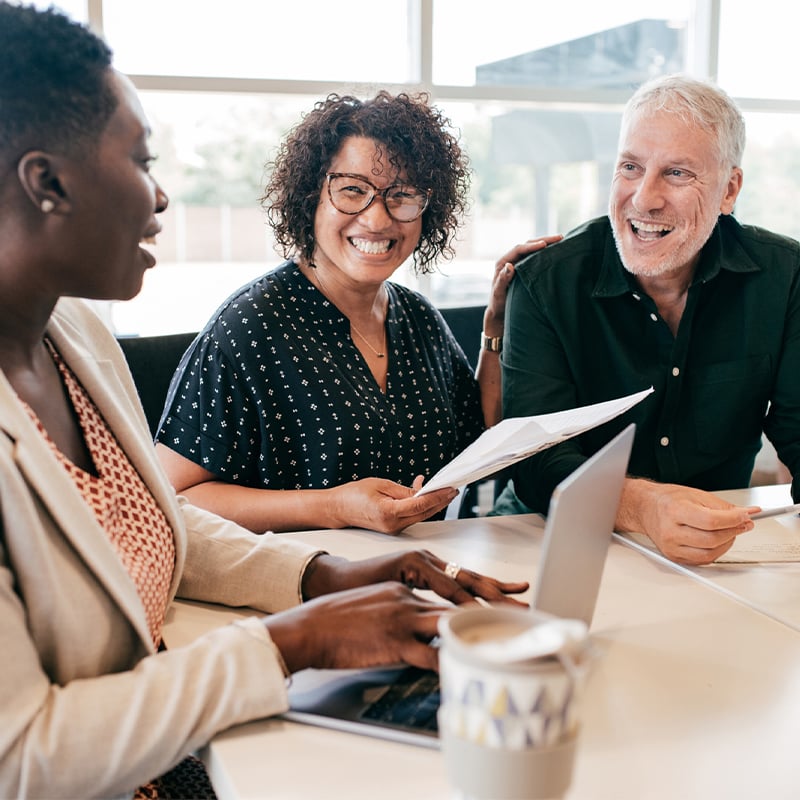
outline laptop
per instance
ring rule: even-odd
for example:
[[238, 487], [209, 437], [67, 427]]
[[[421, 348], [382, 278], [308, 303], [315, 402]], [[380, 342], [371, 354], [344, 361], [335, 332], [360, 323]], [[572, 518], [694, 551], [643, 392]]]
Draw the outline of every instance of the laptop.
[[[630, 424], [557, 486], [551, 497], [538, 567], [533, 587], [533, 608], [560, 617], [579, 619], [591, 626], [605, 562], [633, 442], [635, 424]], [[289, 692], [290, 710], [281, 716], [294, 721], [432, 748], [439, 747], [436, 712], [439, 704], [438, 673], [405, 666], [382, 669], [352, 670], [305, 670], [294, 675]]]

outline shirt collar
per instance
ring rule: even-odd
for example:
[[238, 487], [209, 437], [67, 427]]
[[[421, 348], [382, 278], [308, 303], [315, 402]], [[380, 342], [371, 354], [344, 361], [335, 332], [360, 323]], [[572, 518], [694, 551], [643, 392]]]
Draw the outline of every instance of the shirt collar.
[[[741, 226], [731, 215], [721, 215], [701, 253], [693, 284], [705, 283], [715, 278], [721, 270], [739, 273], [760, 272], [761, 268], [742, 247], [736, 232]], [[592, 296], [601, 298], [619, 296], [640, 290], [634, 278], [623, 266], [616, 247], [609, 220], [608, 227], [604, 242], [604, 252], [599, 276], [594, 288]]]

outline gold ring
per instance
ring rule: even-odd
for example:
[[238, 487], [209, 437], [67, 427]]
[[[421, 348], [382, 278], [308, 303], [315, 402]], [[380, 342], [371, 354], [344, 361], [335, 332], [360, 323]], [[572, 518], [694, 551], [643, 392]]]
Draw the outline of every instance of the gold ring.
[[444, 570], [445, 575], [454, 580], [456, 580], [457, 576], [461, 569], [460, 565], [455, 562], [448, 562]]

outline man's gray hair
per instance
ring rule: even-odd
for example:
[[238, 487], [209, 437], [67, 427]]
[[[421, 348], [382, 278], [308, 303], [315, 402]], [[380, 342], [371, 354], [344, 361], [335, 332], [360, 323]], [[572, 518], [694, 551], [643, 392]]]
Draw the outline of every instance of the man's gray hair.
[[724, 168], [740, 167], [745, 145], [745, 123], [741, 112], [729, 95], [713, 83], [682, 74], [673, 74], [656, 78], [641, 85], [629, 100], [623, 113], [622, 126], [623, 131], [632, 117], [640, 113], [663, 112], [675, 114], [686, 122], [716, 133], [720, 158]]

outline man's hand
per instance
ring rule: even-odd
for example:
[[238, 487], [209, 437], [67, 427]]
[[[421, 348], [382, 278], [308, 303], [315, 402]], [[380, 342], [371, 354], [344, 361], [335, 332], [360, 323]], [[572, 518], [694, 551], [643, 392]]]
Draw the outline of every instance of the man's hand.
[[646, 534], [666, 557], [678, 563], [693, 565], [709, 564], [729, 550], [737, 536], [755, 527], [749, 515], [759, 508], [736, 506], [705, 491], [673, 484], [662, 484], [641, 479], [628, 478], [625, 483], [616, 522], [616, 530], [623, 532], [637, 532]]

